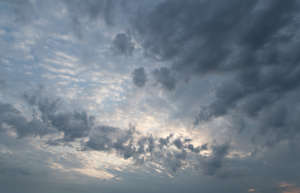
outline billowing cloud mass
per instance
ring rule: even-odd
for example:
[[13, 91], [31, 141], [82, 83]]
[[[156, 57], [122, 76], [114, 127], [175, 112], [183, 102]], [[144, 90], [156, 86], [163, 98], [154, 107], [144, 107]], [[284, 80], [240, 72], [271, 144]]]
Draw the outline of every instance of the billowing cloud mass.
[[249, 1], [229, 0], [225, 1], [211, 0], [125, 0], [82, 0], [1, 0], [0, 5], [0, 192], [11, 193], [61, 193], [130, 192], [163, 193], [200, 192], [217, 193], [222, 192], [299, 193], [300, 147], [300, 54], [300, 2], [296, 0], [255, 0]]
[[[299, 44], [297, 21], [299, 3], [295, 1], [284, 2], [280, 1], [257, 1], [243, 2], [233, 0], [227, 2], [205, 1], [166, 1], [159, 5], [142, 20], [137, 20], [138, 31], [143, 35], [143, 46], [151, 53], [162, 60], [171, 62], [172, 70], [183, 75], [181, 77], [206, 76], [217, 73], [228, 78], [216, 88], [215, 100], [200, 110], [196, 123], [227, 115], [238, 114], [244, 118], [258, 120], [257, 128], [263, 133], [273, 133], [277, 139], [294, 136], [298, 129], [299, 125], [294, 116], [299, 113], [297, 109], [298, 103], [297, 97], [299, 92], [299, 74], [298, 65], [299, 61], [297, 51]], [[174, 87], [176, 81], [170, 79], [168, 70], [157, 69], [158, 79], [165, 87], [170, 89]]]

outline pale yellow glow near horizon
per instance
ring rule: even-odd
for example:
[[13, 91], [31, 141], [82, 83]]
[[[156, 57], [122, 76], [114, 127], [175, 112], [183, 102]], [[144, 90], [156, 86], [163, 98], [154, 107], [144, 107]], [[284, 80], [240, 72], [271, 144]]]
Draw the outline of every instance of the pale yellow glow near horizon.
[[108, 180], [112, 179], [117, 180], [121, 180], [121, 178], [116, 177], [116, 176], [106, 170], [122, 171], [126, 169], [128, 169], [128, 167], [131, 163], [131, 161], [127, 160], [125, 160], [122, 158], [114, 154], [111, 154], [103, 152], [92, 151], [90, 152], [79, 152], [73, 155], [76, 159], [81, 161], [82, 167], [76, 168], [66, 168], [63, 164], [56, 162], [52, 160], [49, 160], [49, 166], [50, 168], [55, 170], [59, 170], [60, 172], [69, 173], [75, 172], [86, 176], [96, 178], [102, 180]]

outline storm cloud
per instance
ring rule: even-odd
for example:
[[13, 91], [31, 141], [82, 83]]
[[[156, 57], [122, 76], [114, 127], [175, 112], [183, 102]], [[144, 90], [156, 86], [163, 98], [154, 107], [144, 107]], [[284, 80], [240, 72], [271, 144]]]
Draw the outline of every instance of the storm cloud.
[[[197, 76], [206, 76], [218, 74], [228, 78], [217, 88], [214, 101], [210, 104], [201, 108], [200, 112], [196, 119], [196, 123], [228, 115], [233, 116], [237, 114], [258, 121], [259, 127], [259, 133], [274, 133], [277, 139], [288, 137], [298, 133], [298, 123], [294, 121], [286, 121], [285, 117], [290, 119], [299, 112], [295, 107], [299, 105], [296, 97], [299, 92], [299, 56], [297, 52], [299, 45], [299, 27], [297, 23], [299, 3], [293, 0], [288, 2], [278, 1], [255, 1], [243, 2], [232, 0], [227, 2], [211, 1], [197, 1], [191, 0], [186, 2], [178, 1], [165, 1], [150, 11], [140, 20], [136, 20], [135, 25], [138, 32], [142, 37], [142, 45], [154, 58], [171, 63], [170, 70], [164, 69], [156, 69], [157, 80], [166, 88], [170, 90], [174, 89], [177, 80], [169, 76], [172, 72], [182, 75], [179, 77], [191, 78]], [[290, 109], [285, 112], [285, 108]], [[282, 115], [278, 116], [279, 111]]]

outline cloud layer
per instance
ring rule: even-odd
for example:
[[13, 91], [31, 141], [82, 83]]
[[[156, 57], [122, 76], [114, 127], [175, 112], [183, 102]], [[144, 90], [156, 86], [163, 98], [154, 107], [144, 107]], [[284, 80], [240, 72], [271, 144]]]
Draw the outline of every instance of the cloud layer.
[[300, 184], [298, 171], [300, 167], [299, 144], [300, 84], [299, 51], [299, 0], [255, 0], [244, 2], [237, 0], [220, 1], [216, 0], [131, 0], [121, 1], [97, 0], [75, 1], [59, 0], [48, 1], [32, 0], [0, 0], [0, 178], [1, 190], [8, 193], [63, 192], [176, 192], [254, 192], [267, 193], [298, 192]]

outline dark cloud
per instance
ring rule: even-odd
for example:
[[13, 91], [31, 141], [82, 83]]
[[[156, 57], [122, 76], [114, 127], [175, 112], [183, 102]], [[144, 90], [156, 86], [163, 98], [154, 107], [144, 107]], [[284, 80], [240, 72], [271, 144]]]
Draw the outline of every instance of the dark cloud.
[[51, 128], [53, 128], [60, 132], [64, 132], [64, 141], [72, 141], [76, 139], [81, 138], [88, 136], [89, 132], [94, 125], [94, 116], [89, 116], [86, 112], [82, 111], [76, 111], [66, 112], [61, 109], [60, 106], [62, 102], [58, 99], [45, 98], [38, 95], [32, 96], [25, 94], [24, 97], [25, 99], [32, 108], [35, 106], [40, 114], [40, 117], [44, 124]]
[[32, 116], [27, 116], [22, 112], [14, 107], [13, 105], [9, 104], [0, 103], [0, 120], [2, 131], [6, 124], [17, 132], [18, 137], [35, 136], [41, 136], [52, 133], [57, 132], [62, 132], [64, 135], [64, 142], [71, 141], [88, 136], [89, 132], [93, 126], [94, 117], [90, 116], [85, 112], [80, 112], [76, 111], [72, 112], [64, 112], [60, 107], [61, 104], [59, 99], [42, 98], [37, 96], [28, 96], [26, 93], [24, 96], [25, 101], [29, 104], [29, 107], [32, 111]]
[[175, 146], [179, 149], [182, 149], [183, 148], [183, 144], [180, 138], [177, 139], [173, 142]]
[[145, 86], [145, 85], [147, 81], [147, 75], [143, 67], [139, 68], [138, 68], [134, 70], [132, 74], [133, 78], [133, 82], [137, 87], [141, 87]]
[[164, 138], [159, 138], [159, 148], [162, 149], [166, 146], [166, 147], [169, 146], [171, 138], [173, 137], [173, 134], [169, 135], [168, 137]]
[[138, 132], [133, 128], [126, 130], [124, 130], [117, 128], [105, 126], [99, 126], [93, 130], [90, 134], [89, 139], [84, 146], [83, 150], [93, 150], [109, 152], [114, 151], [125, 159], [131, 158], [138, 164], [146, 162], [158, 162], [162, 161], [164, 165], [172, 169], [173, 172], [182, 167], [181, 166], [182, 159], [183, 161], [187, 157], [182, 155], [187, 153], [183, 146], [179, 149], [183, 151], [173, 151], [167, 147], [171, 145], [170, 141], [170, 136], [166, 138], [161, 138], [159, 139], [152, 136], [140, 136]]
[[88, 149], [100, 151], [105, 151], [109, 152], [111, 151], [115, 151], [126, 159], [133, 158], [137, 160], [142, 159], [148, 153], [152, 153], [154, 146], [154, 142], [152, 136], [146, 137], [142, 137], [136, 141], [138, 136], [138, 132], [133, 128], [125, 130], [118, 128], [106, 126], [99, 126], [92, 130], [90, 134], [89, 139], [85, 145], [84, 149], [88, 150]]
[[[208, 156], [203, 156], [199, 153], [204, 150], [208, 150], [208, 145], [204, 144], [201, 146], [195, 146], [192, 144], [190, 139], [179, 138], [173, 139], [173, 135], [168, 136], [165, 138], [158, 138], [151, 136], [142, 136], [133, 128], [125, 130], [113, 127], [105, 126], [98, 126], [90, 132], [89, 139], [83, 146], [83, 150], [86, 151], [90, 150], [108, 152], [114, 152], [126, 159], [130, 159], [134, 160], [136, 164], [152, 163], [157, 163], [168, 169], [169, 172], [173, 174], [188, 164], [190, 167], [194, 167], [196, 168], [199, 163], [193, 163], [193, 159], [187, 158], [195, 156], [200, 162], [205, 164], [201, 165], [204, 167], [205, 174], [210, 175], [215, 175], [219, 170], [223, 169], [223, 161], [228, 154], [229, 146], [228, 144], [222, 145], [216, 145], [212, 146], [212, 154]], [[232, 171], [227, 171], [222, 175], [224, 175]]]
[[131, 55], [134, 49], [135, 48], [130, 36], [128, 34], [124, 33], [120, 33], [116, 35], [113, 41], [113, 49], [117, 54], [126, 55]]
[[197, 164], [192, 163], [189, 157], [194, 156], [201, 160], [206, 160], [205, 170], [210, 171], [205, 174], [213, 175], [216, 171], [222, 167], [222, 161], [227, 154], [227, 146], [212, 146], [212, 155], [208, 157], [203, 157], [200, 152], [208, 149], [207, 144], [200, 146], [194, 146], [191, 139], [179, 137], [173, 139], [173, 134], [163, 138], [153, 137], [152, 135], [146, 136], [142, 135], [132, 127], [128, 129], [123, 129], [107, 126], [94, 124], [94, 118], [88, 115], [84, 112], [66, 112], [61, 109], [61, 101], [56, 99], [44, 98], [36, 94], [33, 97], [26, 94], [23, 96], [32, 109], [38, 110], [33, 113], [33, 119], [29, 122], [21, 112], [9, 104], [0, 104], [0, 121], [1, 125], [5, 124], [14, 129], [19, 137], [32, 136], [43, 136], [50, 133], [61, 132], [65, 135], [63, 138], [48, 141], [47, 145], [55, 146], [68, 143], [77, 139], [88, 138], [87, 142], [82, 143], [82, 151], [88, 151], [90, 150], [115, 153], [125, 159], [132, 159], [136, 164], [151, 163], [155, 163], [160, 164], [169, 170], [169, 172], [174, 173], [181, 169], [189, 163], [191, 167], [196, 167]]
[[125, 146], [125, 143], [132, 141], [133, 137], [134, 129], [125, 131], [123, 131], [118, 128], [107, 126], [97, 126], [90, 134], [89, 139], [87, 143], [86, 142], [86, 147], [94, 150], [105, 151], [111, 151], [114, 149], [118, 150], [120, 153], [125, 154], [126, 151], [131, 151], [126, 148], [131, 148], [131, 146]]
[[51, 122], [53, 126], [64, 133], [64, 138], [67, 140], [72, 140], [77, 138], [81, 138], [87, 136], [88, 136], [89, 131], [93, 126], [93, 122], [94, 118], [89, 116], [88, 116], [86, 112], [75, 112], [71, 113], [64, 113], [53, 115], [51, 115], [48, 117]]
[[173, 75], [171, 71], [167, 68], [166, 67], [162, 67], [162, 68], [157, 69], [153, 71], [154, 78], [155, 78], [158, 83], [162, 85], [162, 87], [168, 90], [174, 90], [176, 86], [176, 80]]
[[125, 159], [132, 159], [136, 164], [153, 163], [159, 164], [168, 169], [169, 172], [174, 173], [181, 169], [189, 163], [191, 167], [198, 165], [191, 162], [189, 157], [193, 156], [199, 159], [204, 160], [208, 159], [206, 167], [211, 168], [216, 167], [215, 170], [221, 168], [221, 162], [224, 157], [226, 152], [221, 148], [213, 147], [211, 156], [207, 157], [203, 157], [200, 152], [208, 149], [206, 144], [199, 146], [194, 146], [191, 139], [179, 137], [174, 139], [172, 134], [164, 138], [153, 137], [152, 135], [145, 136], [140, 134], [134, 127], [127, 129], [123, 129], [102, 125], [96, 125], [93, 117], [84, 112], [72, 111], [65, 111], [63, 108], [63, 102], [59, 99], [51, 99], [51, 97], [45, 97], [41, 89], [31, 95], [26, 93], [23, 97], [32, 113], [32, 117], [26, 118], [23, 113], [10, 104], [0, 104], [0, 116], [1, 130], [14, 129], [19, 138], [29, 136], [33, 137], [37, 136], [42, 137], [47, 134], [60, 132], [64, 134], [63, 138], [55, 139], [50, 139], [46, 144], [52, 146], [65, 145], [77, 139], [87, 138], [87, 142], [82, 142], [82, 150], [87, 151], [91, 150], [104, 152], [115, 153]]
[[23, 113], [10, 104], [0, 103], [0, 128], [2, 131], [7, 129], [7, 126], [15, 131], [18, 136], [19, 137], [34, 136], [38, 136], [36, 135], [42, 136], [50, 132], [51, 131], [47, 129], [47, 125], [46, 125], [41, 121], [35, 117], [34, 117], [30, 120], [27, 119]]
[[223, 166], [223, 162], [226, 156], [228, 155], [229, 149], [230, 146], [227, 144], [222, 144], [224, 145], [213, 146], [212, 149], [213, 153], [211, 157], [209, 157], [206, 163], [206, 167], [204, 167], [205, 173], [209, 175], [216, 175], [216, 174]]
[[[299, 0], [263, 0], [242, 1], [238, 0], [155, 0], [113, 0], [54, 0], [48, 1], [26, 0], [1, 0], [0, 5], [1, 24], [0, 41], [4, 43], [2, 47], [0, 89], [0, 177], [1, 191], [9, 193], [28, 192], [98, 192], [99, 188], [105, 192], [209, 192], [246, 192], [252, 188], [259, 192], [271, 193], [298, 190], [300, 177], [299, 170], [300, 107], [299, 28]], [[197, 132], [192, 141], [167, 128], [172, 134], [162, 137], [165, 133], [153, 125], [142, 129], [150, 134], [139, 133], [134, 127], [122, 128], [97, 123], [111, 121], [116, 113], [126, 114], [126, 120], [118, 120], [110, 125], [118, 125], [136, 118], [137, 108], [144, 115], [160, 112], [165, 115], [157, 120], [166, 127], [179, 124], [183, 129], [177, 132], [190, 136]], [[150, 86], [154, 91], [127, 89], [128, 80], [108, 81], [109, 77], [128, 76], [128, 69], [133, 69], [131, 76], [133, 85], [143, 88], [152, 81], [167, 92], [155, 97], [157, 89]], [[116, 172], [113, 168], [114, 164], [101, 164], [102, 160], [93, 156], [96, 151], [105, 153], [97, 155], [113, 154], [136, 165], [118, 167]], [[89, 168], [96, 171], [88, 174], [101, 175], [102, 169], [114, 175], [118, 183], [102, 182], [77, 172], [88, 172]], [[105, 87], [102, 103], [94, 105], [92, 112], [99, 113], [98, 120], [87, 111], [94, 103], [94, 92], [101, 87]], [[39, 84], [45, 84], [50, 91], [27, 92], [24, 97], [19, 94]], [[130, 105], [137, 93], [127, 92], [139, 92], [144, 104]], [[199, 130], [191, 132], [187, 129], [196, 114], [195, 126]], [[285, 187], [278, 187], [281, 182], [290, 183]], [[70, 31], [83, 38], [77, 40]], [[151, 135], [152, 130], [159, 136]], [[197, 139], [198, 133], [204, 135]], [[228, 140], [231, 144], [222, 144]], [[166, 178], [171, 174], [175, 178]], [[88, 65], [79, 66], [81, 62]], [[141, 93], [148, 91], [151, 95]], [[98, 160], [100, 165], [94, 165]]]
[[226, 2], [212, 1], [202, 1], [190, 0], [186, 1], [174, 0], [168, 0], [158, 4], [155, 8], [145, 12], [145, 14], [134, 22], [140, 41], [147, 53], [153, 58], [173, 64], [169, 68], [157, 69], [155, 73], [156, 80], [169, 90], [175, 89], [176, 79], [170, 74], [175, 73], [181, 77], [206, 76], [219, 74], [221, 76], [227, 77], [221, 85], [217, 88], [215, 98], [212, 103], [202, 107], [195, 124], [204, 121], [209, 121], [220, 116], [237, 116], [252, 120], [259, 125], [258, 133], [273, 133], [278, 140], [297, 134], [298, 121], [287, 121], [299, 112], [296, 107], [299, 103], [295, 96], [299, 93], [300, 78], [299, 63], [299, 53], [295, 50], [299, 50], [299, 30], [298, 19], [299, 2], [295, 0], [286, 2], [278, 0], [251, 1], [243, 2], [236, 0], [231, 0]]
[[183, 150], [184, 151], [178, 152], [167, 152], [165, 160], [166, 164], [166, 167], [169, 168], [170, 171], [174, 173], [176, 172], [184, 166], [185, 166], [185, 161], [187, 157], [187, 152]]

